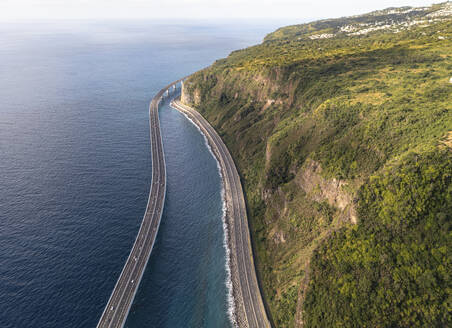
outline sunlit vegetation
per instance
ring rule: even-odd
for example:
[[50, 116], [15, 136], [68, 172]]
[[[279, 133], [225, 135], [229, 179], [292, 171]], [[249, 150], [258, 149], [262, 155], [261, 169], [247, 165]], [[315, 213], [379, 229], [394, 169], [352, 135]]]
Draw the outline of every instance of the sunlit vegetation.
[[350, 229], [344, 229], [334, 233], [314, 254], [311, 269], [311, 279], [305, 303], [306, 326], [352, 327], [447, 327], [452, 321], [450, 301], [452, 262], [450, 255], [452, 207], [452, 157], [449, 150], [439, 151], [435, 149], [430, 153], [421, 154], [410, 153], [397, 165], [386, 168], [380, 174], [370, 177], [369, 182], [362, 187], [359, 193], [359, 212], [362, 223]]
[[[228, 146], [239, 168], [245, 191], [259, 276], [272, 319], [276, 327], [295, 327], [297, 318], [308, 327], [338, 327], [445, 326], [449, 323], [451, 284], [449, 275], [451, 239], [450, 226], [452, 99], [452, 22], [450, 18], [418, 26], [395, 33], [383, 30], [356, 36], [338, 35], [331, 38], [310, 40], [312, 33], [336, 33], [341, 25], [355, 22], [346, 18], [284, 28], [268, 36], [262, 44], [238, 51], [195, 74], [184, 84], [192, 103], [218, 130]], [[320, 186], [306, 192], [301, 177], [306, 172], [320, 175], [327, 186], [342, 183], [338, 190], [321, 190]], [[348, 195], [351, 200], [343, 209], [327, 199], [328, 192]], [[373, 22], [379, 19], [388, 19], [387, 15], [370, 15], [359, 19]], [[310, 172], [307, 164], [315, 162], [322, 168], [321, 173]], [[350, 206], [357, 211], [357, 225], [351, 224]], [[310, 284], [304, 284], [309, 270]]]

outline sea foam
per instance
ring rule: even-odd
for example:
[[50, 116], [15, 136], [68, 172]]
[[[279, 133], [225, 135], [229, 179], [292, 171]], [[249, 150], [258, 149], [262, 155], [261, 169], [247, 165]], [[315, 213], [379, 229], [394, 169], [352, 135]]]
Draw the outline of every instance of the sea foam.
[[[179, 111], [181, 113], [196, 127], [203, 137], [205, 144], [208, 149], [210, 153], [216, 161], [218, 172], [221, 178], [221, 187], [222, 209], [222, 217], [223, 235], [224, 237], [223, 242], [223, 246], [225, 250], [225, 255], [226, 259], [225, 263], [226, 273], [226, 279], [225, 283], [227, 288], [227, 311], [229, 319], [233, 327], [237, 328], [236, 314], [235, 307], [235, 303], [233, 293], [233, 288], [231, 272], [231, 262], [230, 255], [231, 251], [229, 245], [229, 235], [228, 226], [226, 220], [226, 203], [224, 183], [224, 179], [219, 161], [215, 155], [211, 147], [205, 134], [200, 128], [186, 113]], [[171, 107], [177, 110], [172, 104], [171, 103]]]

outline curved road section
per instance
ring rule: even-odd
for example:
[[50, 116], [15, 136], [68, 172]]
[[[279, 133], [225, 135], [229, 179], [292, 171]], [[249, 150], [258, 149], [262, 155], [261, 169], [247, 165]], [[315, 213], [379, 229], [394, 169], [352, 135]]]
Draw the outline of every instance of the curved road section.
[[270, 327], [270, 323], [266, 314], [256, 275], [252, 252], [245, 201], [239, 176], [232, 158], [227, 148], [219, 136], [209, 123], [195, 110], [183, 104], [179, 101], [173, 101], [172, 106], [190, 118], [201, 130], [207, 138], [212, 149], [220, 164], [225, 192], [225, 197], [227, 208], [226, 214], [229, 233], [229, 246], [231, 250], [231, 274], [236, 314], [236, 319], [238, 327]]
[[152, 181], [146, 209], [139, 231], [132, 249], [97, 326], [99, 328], [104, 328], [123, 327], [153, 248], [159, 228], [165, 199], [166, 187], [166, 173], [162, 139], [160, 129], [158, 114], [159, 104], [165, 94], [173, 87], [183, 79], [181, 79], [170, 84], [161, 90], [152, 100], [149, 107], [149, 115], [152, 164]]

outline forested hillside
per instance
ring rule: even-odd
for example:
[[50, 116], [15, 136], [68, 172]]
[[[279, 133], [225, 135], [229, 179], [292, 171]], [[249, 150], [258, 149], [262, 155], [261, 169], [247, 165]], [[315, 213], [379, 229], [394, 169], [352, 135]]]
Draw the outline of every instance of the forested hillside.
[[451, 282], [452, 148], [452, 5], [448, 2], [424, 8], [393, 8], [360, 16], [322, 21], [282, 28], [267, 36], [262, 44], [238, 51], [190, 77], [184, 84], [182, 101], [193, 106], [207, 118], [222, 136], [238, 166], [245, 190], [258, 273], [272, 320], [276, 327], [443, 327], [451, 325]]

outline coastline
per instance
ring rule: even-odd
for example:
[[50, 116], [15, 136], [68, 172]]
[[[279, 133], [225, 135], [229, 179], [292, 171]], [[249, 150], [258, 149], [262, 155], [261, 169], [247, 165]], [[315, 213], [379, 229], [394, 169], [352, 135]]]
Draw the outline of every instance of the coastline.
[[[214, 155], [220, 168], [220, 175], [222, 180], [223, 190], [223, 204], [225, 207], [225, 217], [224, 224], [227, 240], [227, 244], [229, 252], [229, 268], [231, 276], [232, 294], [232, 322], [234, 327], [271, 327], [269, 320], [268, 320], [256, 276], [249, 232], [249, 228], [246, 214], [246, 210], [234, 208], [234, 206], [242, 205], [244, 207], [244, 198], [237, 172], [228, 172], [226, 160], [233, 161], [226, 147], [214, 130], [200, 114], [190, 108], [186, 109], [184, 105], [178, 102], [176, 97], [171, 103], [171, 107], [177, 110], [186, 116], [200, 131], [206, 139], [209, 149]], [[243, 252], [248, 252], [250, 265], [247, 268], [243, 258]], [[239, 267], [239, 250], [242, 249], [242, 268]], [[206, 128], [195, 115], [199, 115], [203, 121], [208, 124]], [[221, 142], [220, 146], [215, 143], [214, 137], [217, 137]], [[227, 151], [223, 157], [220, 150], [221, 144], [224, 147], [223, 152]], [[246, 244], [244, 250], [240, 240]], [[237, 215], [239, 220], [235, 220], [234, 214]], [[234, 203], [234, 192], [236, 199], [236, 203]], [[212, 133], [209, 133], [208, 129], [212, 129]], [[241, 226], [243, 222], [245, 229]]]
[[196, 127], [203, 137], [206, 145], [210, 153], [213, 157], [217, 165], [218, 173], [221, 179], [222, 214], [223, 242], [223, 246], [225, 250], [225, 258], [226, 278], [225, 282], [227, 290], [227, 312], [231, 325], [236, 328], [237, 327], [236, 306], [232, 279], [231, 256], [231, 240], [227, 210], [227, 206], [228, 206], [225, 189], [225, 179], [218, 156], [213, 149], [211, 144], [205, 133], [196, 122], [189, 117], [187, 113], [179, 110], [173, 103], [174, 99], [170, 103], [171, 107], [179, 112], [186, 117], [186, 119]]

